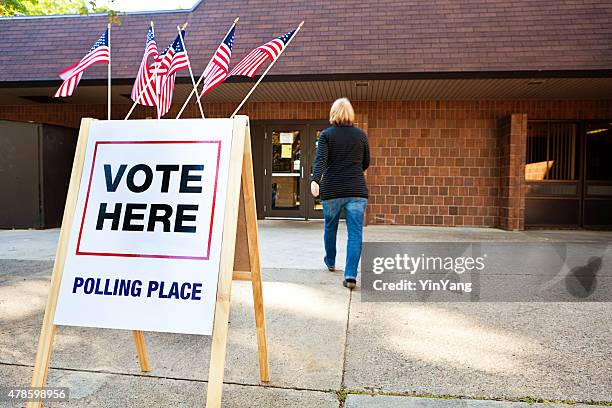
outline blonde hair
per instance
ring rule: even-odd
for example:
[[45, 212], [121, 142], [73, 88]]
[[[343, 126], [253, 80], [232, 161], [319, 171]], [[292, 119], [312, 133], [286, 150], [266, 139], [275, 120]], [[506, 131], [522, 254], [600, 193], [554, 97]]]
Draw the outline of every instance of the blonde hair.
[[330, 116], [329, 123], [335, 125], [343, 125], [350, 124], [352, 125], [355, 119], [355, 115], [354, 110], [349, 100], [345, 97], [338, 99], [332, 104], [330, 111]]

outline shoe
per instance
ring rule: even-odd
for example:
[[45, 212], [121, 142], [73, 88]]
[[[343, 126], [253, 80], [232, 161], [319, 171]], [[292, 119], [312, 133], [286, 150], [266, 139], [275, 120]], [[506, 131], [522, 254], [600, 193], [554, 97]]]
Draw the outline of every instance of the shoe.
[[356, 287], [356, 280], [352, 279], [345, 279], [343, 282], [343, 286], [347, 288], [352, 290], [353, 289]]
[[332, 272], [336, 271], [336, 270], [335, 266], [329, 266], [327, 267], [330, 272]]

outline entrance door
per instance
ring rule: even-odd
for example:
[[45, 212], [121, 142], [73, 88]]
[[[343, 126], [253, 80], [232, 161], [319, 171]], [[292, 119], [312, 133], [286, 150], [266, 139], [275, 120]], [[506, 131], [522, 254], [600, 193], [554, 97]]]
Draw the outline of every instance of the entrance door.
[[533, 121], [528, 124], [527, 147], [527, 159], [525, 171], [527, 190], [525, 202], [525, 224], [529, 227], [561, 227], [608, 228], [612, 226], [612, 214], [609, 210], [612, 206], [612, 160], [612, 124], [608, 121], [595, 122], [575, 121]]
[[266, 170], [268, 191], [266, 216], [275, 217], [306, 218], [306, 184], [307, 180], [303, 161], [305, 153], [303, 147], [307, 137], [306, 125], [269, 125], [266, 130], [266, 135], [270, 164]]
[[312, 197], [310, 193], [310, 177], [316, 156], [317, 141], [321, 131], [328, 126], [326, 122], [320, 121], [297, 122], [279, 121], [277, 122], [260, 122], [254, 123], [253, 128], [257, 127], [263, 134], [263, 166], [264, 164], [262, 194], [265, 198], [262, 203], [264, 217], [270, 217], [307, 219], [322, 218], [322, 207], [320, 199]]
[[581, 209], [581, 187], [580, 156], [581, 148], [580, 136], [581, 130], [578, 122], [550, 121], [533, 121], [528, 124], [527, 145], [527, 157], [525, 171], [527, 190], [525, 201], [525, 225], [529, 227], [543, 227], [547, 226], [566, 227], [580, 227]]
[[[309, 124], [309, 132], [310, 138], [309, 145], [309, 175], [312, 174], [316, 157], [317, 146], [321, 131], [330, 126], [326, 123], [319, 124]], [[307, 209], [307, 217], [310, 219], [323, 219], [321, 199], [318, 197], [313, 197], [311, 193], [308, 191]], [[310, 178], [309, 176], [308, 185], [308, 190], [310, 189]]]
[[612, 122], [590, 122], [586, 124], [585, 139], [585, 162], [583, 200], [583, 226], [590, 228], [608, 228], [612, 226]]

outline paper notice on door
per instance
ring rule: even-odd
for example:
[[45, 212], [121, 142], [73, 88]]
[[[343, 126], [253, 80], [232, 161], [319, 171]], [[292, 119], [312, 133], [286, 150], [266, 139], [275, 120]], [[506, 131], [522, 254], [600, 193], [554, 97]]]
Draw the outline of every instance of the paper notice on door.
[[283, 144], [293, 144], [293, 133], [291, 132], [281, 132], [280, 135], [280, 143]]
[[281, 158], [285, 159], [286, 158], [291, 158], [292, 156], [292, 145], [290, 144], [283, 144], [282, 147], [281, 154]]

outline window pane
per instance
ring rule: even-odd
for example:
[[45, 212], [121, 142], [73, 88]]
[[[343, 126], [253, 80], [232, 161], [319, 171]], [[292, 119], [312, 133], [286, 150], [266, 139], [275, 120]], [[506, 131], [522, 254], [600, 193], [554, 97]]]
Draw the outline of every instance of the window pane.
[[567, 184], [543, 183], [534, 183], [532, 184], [528, 184], [527, 189], [527, 194], [533, 196], [575, 196], [578, 190], [577, 187], [577, 183]]
[[591, 123], [587, 125], [586, 138], [586, 151], [587, 155], [586, 170], [586, 180], [597, 180], [612, 181], [612, 123]]
[[577, 125], [574, 123], [552, 122], [529, 123], [527, 139], [527, 158], [525, 170], [525, 178], [532, 181], [543, 180], [577, 180], [578, 173], [577, 158], [578, 141], [577, 136]]
[[[319, 138], [321, 133], [321, 130], [317, 130], [315, 134], [315, 139], [314, 143], [312, 147], [311, 155], [312, 159], [311, 162], [310, 173], [308, 174], [312, 174], [315, 161], [316, 153], [318, 145]], [[316, 210], [321, 210], [322, 212], [322, 203], [321, 201], [320, 196], [313, 199], [313, 208], [316, 212]]]
[[301, 145], [301, 136], [299, 131], [285, 132], [279, 132], [273, 131], [272, 135], [272, 209], [299, 209], [300, 207]]

